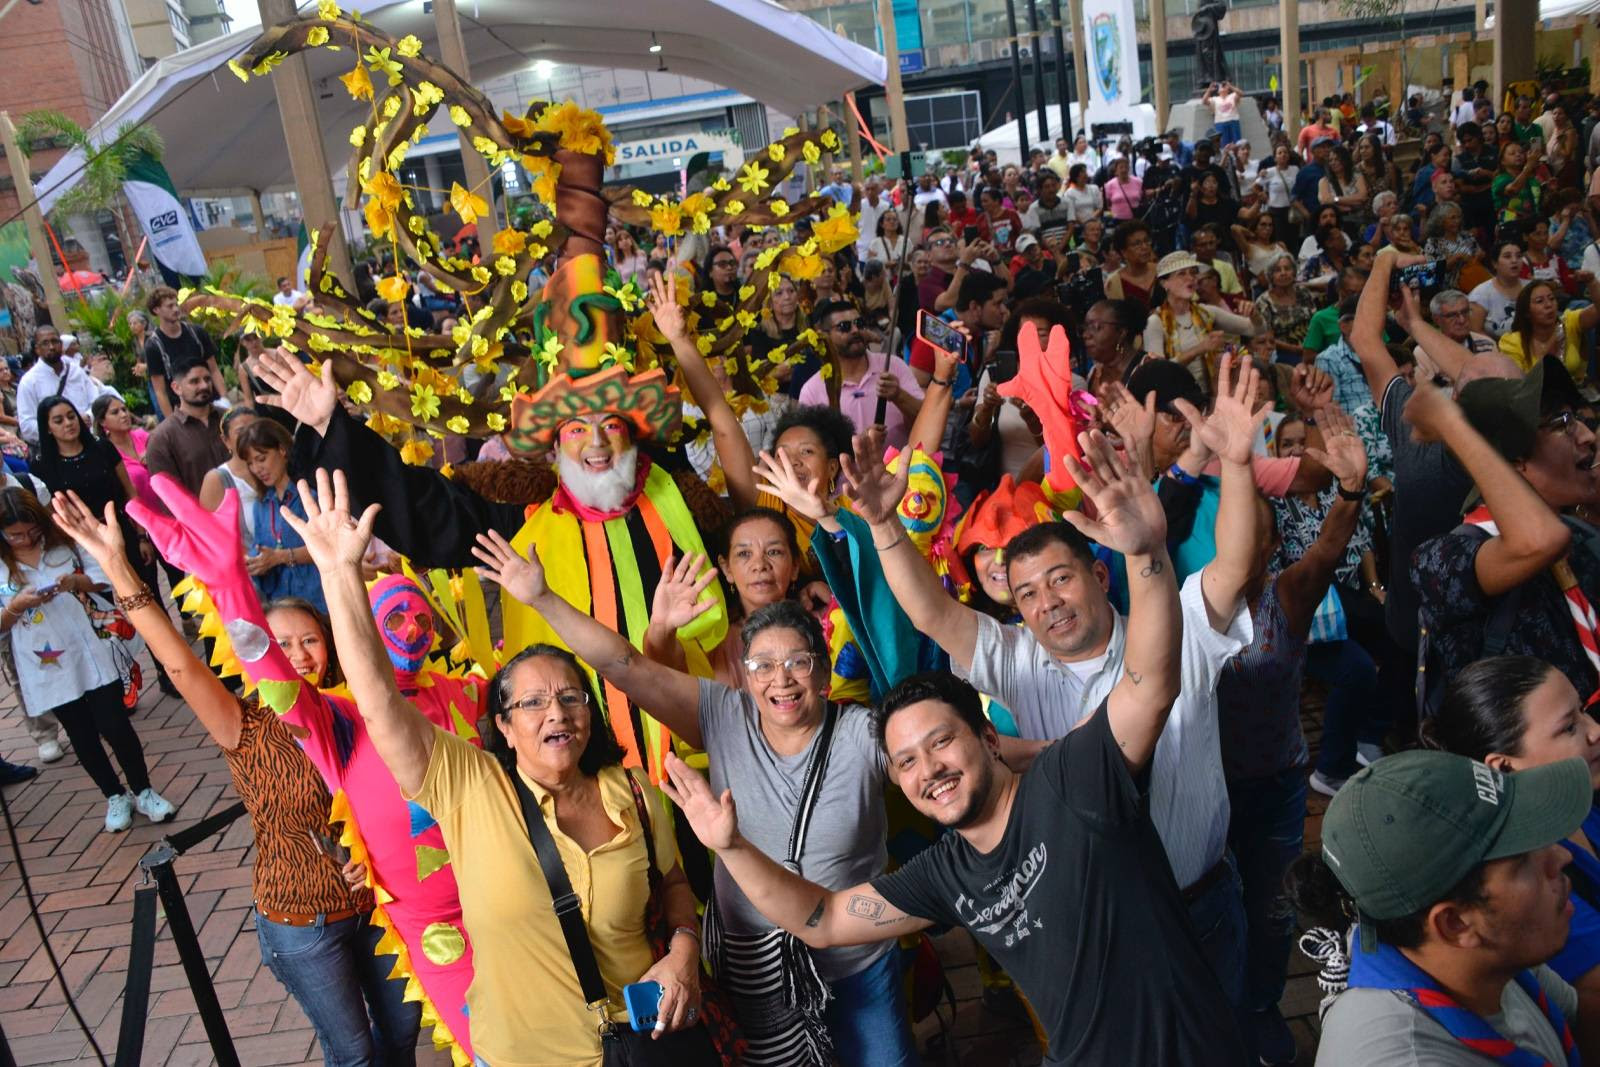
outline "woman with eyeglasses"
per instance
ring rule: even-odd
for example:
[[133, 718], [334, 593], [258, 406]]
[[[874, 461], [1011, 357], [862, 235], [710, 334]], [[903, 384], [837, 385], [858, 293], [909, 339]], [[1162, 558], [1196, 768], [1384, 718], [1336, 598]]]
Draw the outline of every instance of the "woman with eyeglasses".
[[706, 256], [700, 297], [710, 293], [721, 308], [713, 311], [714, 316], [719, 317], [731, 314], [738, 303], [738, 275], [739, 259], [727, 245], [714, 244]]
[[[783, 599], [754, 611], [742, 625], [745, 685], [736, 689], [663, 666], [637, 653], [628, 642], [549, 590], [537, 555], [524, 558], [497, 534], [479, 538], [480, 572], [537, 612], [578, 656], [690, 744], [709, 753], [713, 790], [731, 789], [748, 837], [771, 857], [794, 861], [805, 876], [833, 889], [882, 873], [886, 864], [885, 763], [873, 740], [871, 709], [828, 701], [829, 661], [822, 627], [797, 602]], [[705, 951], [751, 1046], [745, 1064], [820, 1065], [907, 1065], [919, 1062], [907, 1024], [898, 954], [891, 944], [810, 951], [763, 918], [719, 863], [705, 923]], [[714, 575], [696, 575], [700, 560], [687, 568], [663, 567], [663, 581], [674, 583], [666, 604], [658, 594], [657, 610], [692, 619], [706, 608], [700, 596]]]

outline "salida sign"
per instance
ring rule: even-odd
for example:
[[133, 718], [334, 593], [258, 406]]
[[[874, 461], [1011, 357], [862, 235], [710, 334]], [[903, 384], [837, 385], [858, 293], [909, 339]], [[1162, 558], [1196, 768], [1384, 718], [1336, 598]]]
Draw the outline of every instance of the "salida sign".
[[713, 132], [671, 135], [653, 139], [621, 143], [616, 146], [617, 165], [633, 164], [670, 163], [675, 159], [685, 160], [700, 152], [723, 152], [725, 166], [737, 167], [743, 164], [743, 152], [737, 141], [727, 134]]

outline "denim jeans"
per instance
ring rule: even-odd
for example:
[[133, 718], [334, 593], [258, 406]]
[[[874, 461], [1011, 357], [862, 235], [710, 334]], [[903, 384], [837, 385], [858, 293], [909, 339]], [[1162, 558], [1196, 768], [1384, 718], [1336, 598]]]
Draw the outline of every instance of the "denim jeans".
[[363, 915], [326, 924], [320, 916], [314, 925], [302, 927], [271, 922], [257, 913], [256, 928], [263, 961], [301, 1006], [316, 1031], [327, 1067], [413, 1067], [421, 1015], [420, 1004], [404, 1002], [405, 982], [387, 978], [394, 965], [394, 956], [373, 954], [383, 930]]
[[1228, 782], [1232, 812], [1228, 842], [1239, 867], [1248, 930], [1245, 979], [1245, 1007], [1259, 1012], [1277, 1004], [1284, 994], [1287, 969], [1293, 941], [1294, 915], [1284, 897], [1283, 881], [1289, 865], [1303, 850], [1307, 787], [1304, 767], [1295, 767], [1267, 777]]
[[844, 1067], [913, 1067], [920, 1062], [912, 1035], [904, 992], [903, 967], [900, 950], [896, 945], [876, 962], [856, 974], [829, 983], [833, 996], [826, 1009], [826, 1021], [835, 1046], [836, 1058]]
[[1242, 139], [1242, 125], [1240, 120], [1232, 120], [1228, 121], [1220, 121], [1215, 123], [1221, 146], [1226, 147]]
[[1359, 740], [1381, 740], [1382, 732], [1367, 721], [1380, 706], [1377, 668], [1371, 655], [1354, 638], [1341, 641], [1313, 644], [1308, 650], [1306, 670], [1308, 675], [1328, 685], [1329, 689], [1324, 709], [1323, 735], [1316, 769], [1326, 778], [1346, 779], [1357, 771], [1356, 747]]
[[1236, 1009], [1243, 1005], [1246, 925], [1241, 882], [1232, 855], [1224, 857], [1228, 872], [1197, 897], [1185, 903], [1203, 951], [1213, 967], [1226, 998]]

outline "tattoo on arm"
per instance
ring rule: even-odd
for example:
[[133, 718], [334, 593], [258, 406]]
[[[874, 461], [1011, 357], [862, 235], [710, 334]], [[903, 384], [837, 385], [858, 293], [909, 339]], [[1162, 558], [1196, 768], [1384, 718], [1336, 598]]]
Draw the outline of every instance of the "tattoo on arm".
[[1140, 577], [1149, 578], [1161, 575], [1165, 569], [1165, 562], [1159, 559], [1152, 559], [1149, 564], [1140, 570]]
[[809, 928], [814, 928], [820, 925], [825, 909], [825, 898], [819, 900], [815, 908], [804, 924]]
[[1129, 668], [1125, 670], [1126, 675], [1132, 682], [1135, 686], [1142, 684], [1143, 676], [1141, 673]]
[[856, 917], [873, 920], [881, 918], [885, 909], [885, 903], [881, 900], [862, 895], [852, 895], [847, 902], [847, 913]]
[[628, 645], [612, 660], [612, 667], [615, 669], [626, 669], [634, 662], [637, 654], [634, 648], [630, 645]]

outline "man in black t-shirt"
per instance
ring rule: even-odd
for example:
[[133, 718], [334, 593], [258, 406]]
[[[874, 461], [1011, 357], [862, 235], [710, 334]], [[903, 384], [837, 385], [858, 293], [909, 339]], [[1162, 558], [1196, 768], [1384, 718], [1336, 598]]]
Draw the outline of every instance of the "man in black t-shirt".
[[944, 671], [907, 678], [884, 698], [877, 726], [892, 778], [918, 810], [952, 831], [897, 872], [833, 893], [789, 871], [741, 838], [731, 792], [715, 797], [704, 779], [669, 754], [665, 790], [683, 811], [701, 842], [714, 849], [748, 898], [767, 918], [813, 947], [873, 943], [941, 924], [965, 926], [1019, 984], [1047, 1032], [1049, 1063], [1239, 1067], [1247, 1061], [1233, 1013], [1204, 954], [1148, 812], [1149, 765], [1180, 685], [1180, 599], [1165, 545], [1166, 519], [1150, 484], [1096, 432], [1087, 449], [1093, 473], [1062, 457], [1101, 520], [1074, 511], [1071, 521], [1087, 536], [1126, 557], [1130, 585], [1124, 674], [1094, 716], [1040, 753], [1026, 772], [1016, 775], [1000, 759], [996, 732], [984, 715], [976, 689]]
[[158, 323], [147, 339], [144, 354], [150, 382], [163, 419], [171, 415], [175, 399], [169, 386], [192, 366], [204, 364], [211, 374], [216, 397], [226, 396], [226, 386], [216, 360], [216, 347], [208, 334], [194, 325], [183, 322], [176, 291], [162, 285], [151, 292], [147, 307]]

